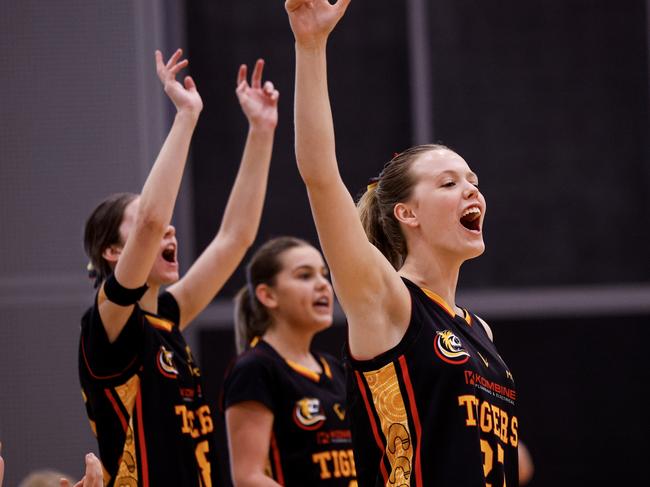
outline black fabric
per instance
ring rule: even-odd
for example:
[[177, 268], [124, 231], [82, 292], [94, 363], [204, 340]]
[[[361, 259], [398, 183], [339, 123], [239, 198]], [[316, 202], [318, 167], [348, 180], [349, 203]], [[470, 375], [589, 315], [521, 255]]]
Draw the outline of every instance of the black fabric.
[[404, 279], [411, 295], [412, 305], [411, 320], [404, 337], [397, 346], [372, 360], [357, 361], [347, 352], [348, 400], [359, 486], [385, 486], [388, 479], [398, 478], [397, 484], [442, 487], [500, 485], [518, 485], [517, 468], [518, 422], [515, 411], [516, 393], [512, 375], [476, 316], [470, 314], [470, 324], [461, 316], [453, 316], [410, 281]]
[[107, 298], [114, 303], [123, 306], [129, 306], [134, 304], [140, 300], [147, 290], [148, 288], [146, 284], [138, 288], [130, 289], [123, 287], [117, 280], [114, 274], [111, 274], [106, 280], [103, 287]]
[[200, 372], [179, 329], [180, 310], [171, 293], [162, 293], [158, 299], [158, 314], [146, 313], [137, 304], [115, 343], [109, 343], [98, 309], [99, 292], [94, 305], [83, 316], [79, 352], [79, 374], [88, 416], [97, 437], [102, 463], [109, 475], [105, 485], [163, 486], [170, 485], [201, 487], [218, 485], [216, 454], [212, 419], [202, 391]]
[[[278, 482], [288, 487], [299, 486], [350, 486], [355, 479], [356, 472], [351, 446], [351, 438], [345, 405], [345, 393], [344, 372], [339, 362], [329, 355], [313, 354], [323, 365], [323, 374], [306, 374], [297, 370], [288, 363], [266, 342], [260, 341], [256, 346], [240, 355], [234, 365], [227, 373], [222, 394], [224, 410], [243, 401], [256, 401], [270, 409], [274, 416], [271, 446], [269, 453], [270, 475]], [[331, 372], [331, 379], [325, 372], [327, 366]]]

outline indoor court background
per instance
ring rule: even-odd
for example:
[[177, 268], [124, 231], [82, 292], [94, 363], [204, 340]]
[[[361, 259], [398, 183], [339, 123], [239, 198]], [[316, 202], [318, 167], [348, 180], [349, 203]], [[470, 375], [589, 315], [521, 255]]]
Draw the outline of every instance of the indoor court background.
[[[650, 1], [565, 0], [561, 2], [450, 0], [354, 0], [329, 44], [330, 87], [341, 173], [355, 196], [394, 154], [416, 143], [439, 141], [457, 150], [478, 174], [487, 201], [486, 254], [464, 266], [457, 301], [490, 321], [499, 351], [510, 366], [517, 382], [521, 438], [528, 444], [537, 470], [530, 486], [627, 485], [646, 478], [648, 409], [644, 394], [650, 319]], [[5, 487], [14, 487], [30, 470], [48, 467], [79, 475], [85, 451], [97, 450], [84, 411], [76, 370], [80, 315], [93, 298], [81, 242], [84, 219], [99, 200], [113, 191], [139, 191], [174, 115], [154, 73], [153, 50], [160, 47], [166, 55], [183, 45], [205, 106], [193, 141], [191, 159], [175, 212], [183, 269], [215, 234], [243, 147], [246, 125], [234, 95], [237, 66], [265, 58], [265, 74], [281, 92], [280, 113], [265, 209], [256, 245], [275, 235], [292, 234], [317, 242], [305, 192], [293, 159], [293, 39], [281, 0], [115, 0], [108, 2], [9, 0], [0, 3], [0, 82], [0, 439], [6, 464]], [[240, 269], [187, 336], [200, 362], [215, 418], [219, 418], [217, 400], [223, 370], [233, 356], [230, 296], [244, 283]], [[321, 347], [339, 356], [345, 335], [344, 319], [338, 311], [335, 326], [317, 339]], [[224, 484], [228, 486], [225, 442], [221, 442]]]

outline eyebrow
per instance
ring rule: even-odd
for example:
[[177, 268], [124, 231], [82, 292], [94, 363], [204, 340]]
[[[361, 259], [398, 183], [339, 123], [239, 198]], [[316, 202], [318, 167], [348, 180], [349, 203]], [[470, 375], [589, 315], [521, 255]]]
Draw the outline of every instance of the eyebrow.
[[328, 274], [329, 270], [326, 266], [323, 266], [319, 269], [318, 269], [311, 265], [307, 264], [303, 264], [296, 267], [292, 269], [292, 273], [298, 272], [302, 270], [317, 271], [324, 271]]
[[[445, 170], [440, 173], [440, 176], [444, 175], [448, 175], [459, 176], [460, 174], [459, 172], [452, 170]], [[478, 179], [478, 175], [472, 171], [470, 171], [464, 174], [467, 178], [471, 178]]]

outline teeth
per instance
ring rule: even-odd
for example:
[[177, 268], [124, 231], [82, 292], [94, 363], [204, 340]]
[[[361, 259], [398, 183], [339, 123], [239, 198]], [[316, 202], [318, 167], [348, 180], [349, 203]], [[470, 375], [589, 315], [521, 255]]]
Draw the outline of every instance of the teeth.
[[464, 217], [470, 214], [474, 213], [479, 215], [481, 214], [481, 210], [477, 207], [472, 207], [470, 208], [469, 208], [463, 212], [462, 217]]

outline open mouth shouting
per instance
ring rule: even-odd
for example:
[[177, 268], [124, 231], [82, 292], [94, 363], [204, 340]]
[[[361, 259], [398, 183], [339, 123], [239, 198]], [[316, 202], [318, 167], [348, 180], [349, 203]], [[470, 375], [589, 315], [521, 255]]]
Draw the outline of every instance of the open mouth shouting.
[[481, 232], [481, 217], [482, 213], [480, 207], [476, 205], [471, 206], [464, 210], [460, 218], [460, 222], [463, 227], [472, 232], [479, 233]]
[[176, 264], [177, 262], [176, 245], [170, 242], [163, 250], [161, 255], [163, 259], [167, 262], [171, 264]]
[[328, 312], [331, 308], [331, 299], [327, 296], [322, 296], [313, 302], [313, 306], [317, 309], [321, 311]]

